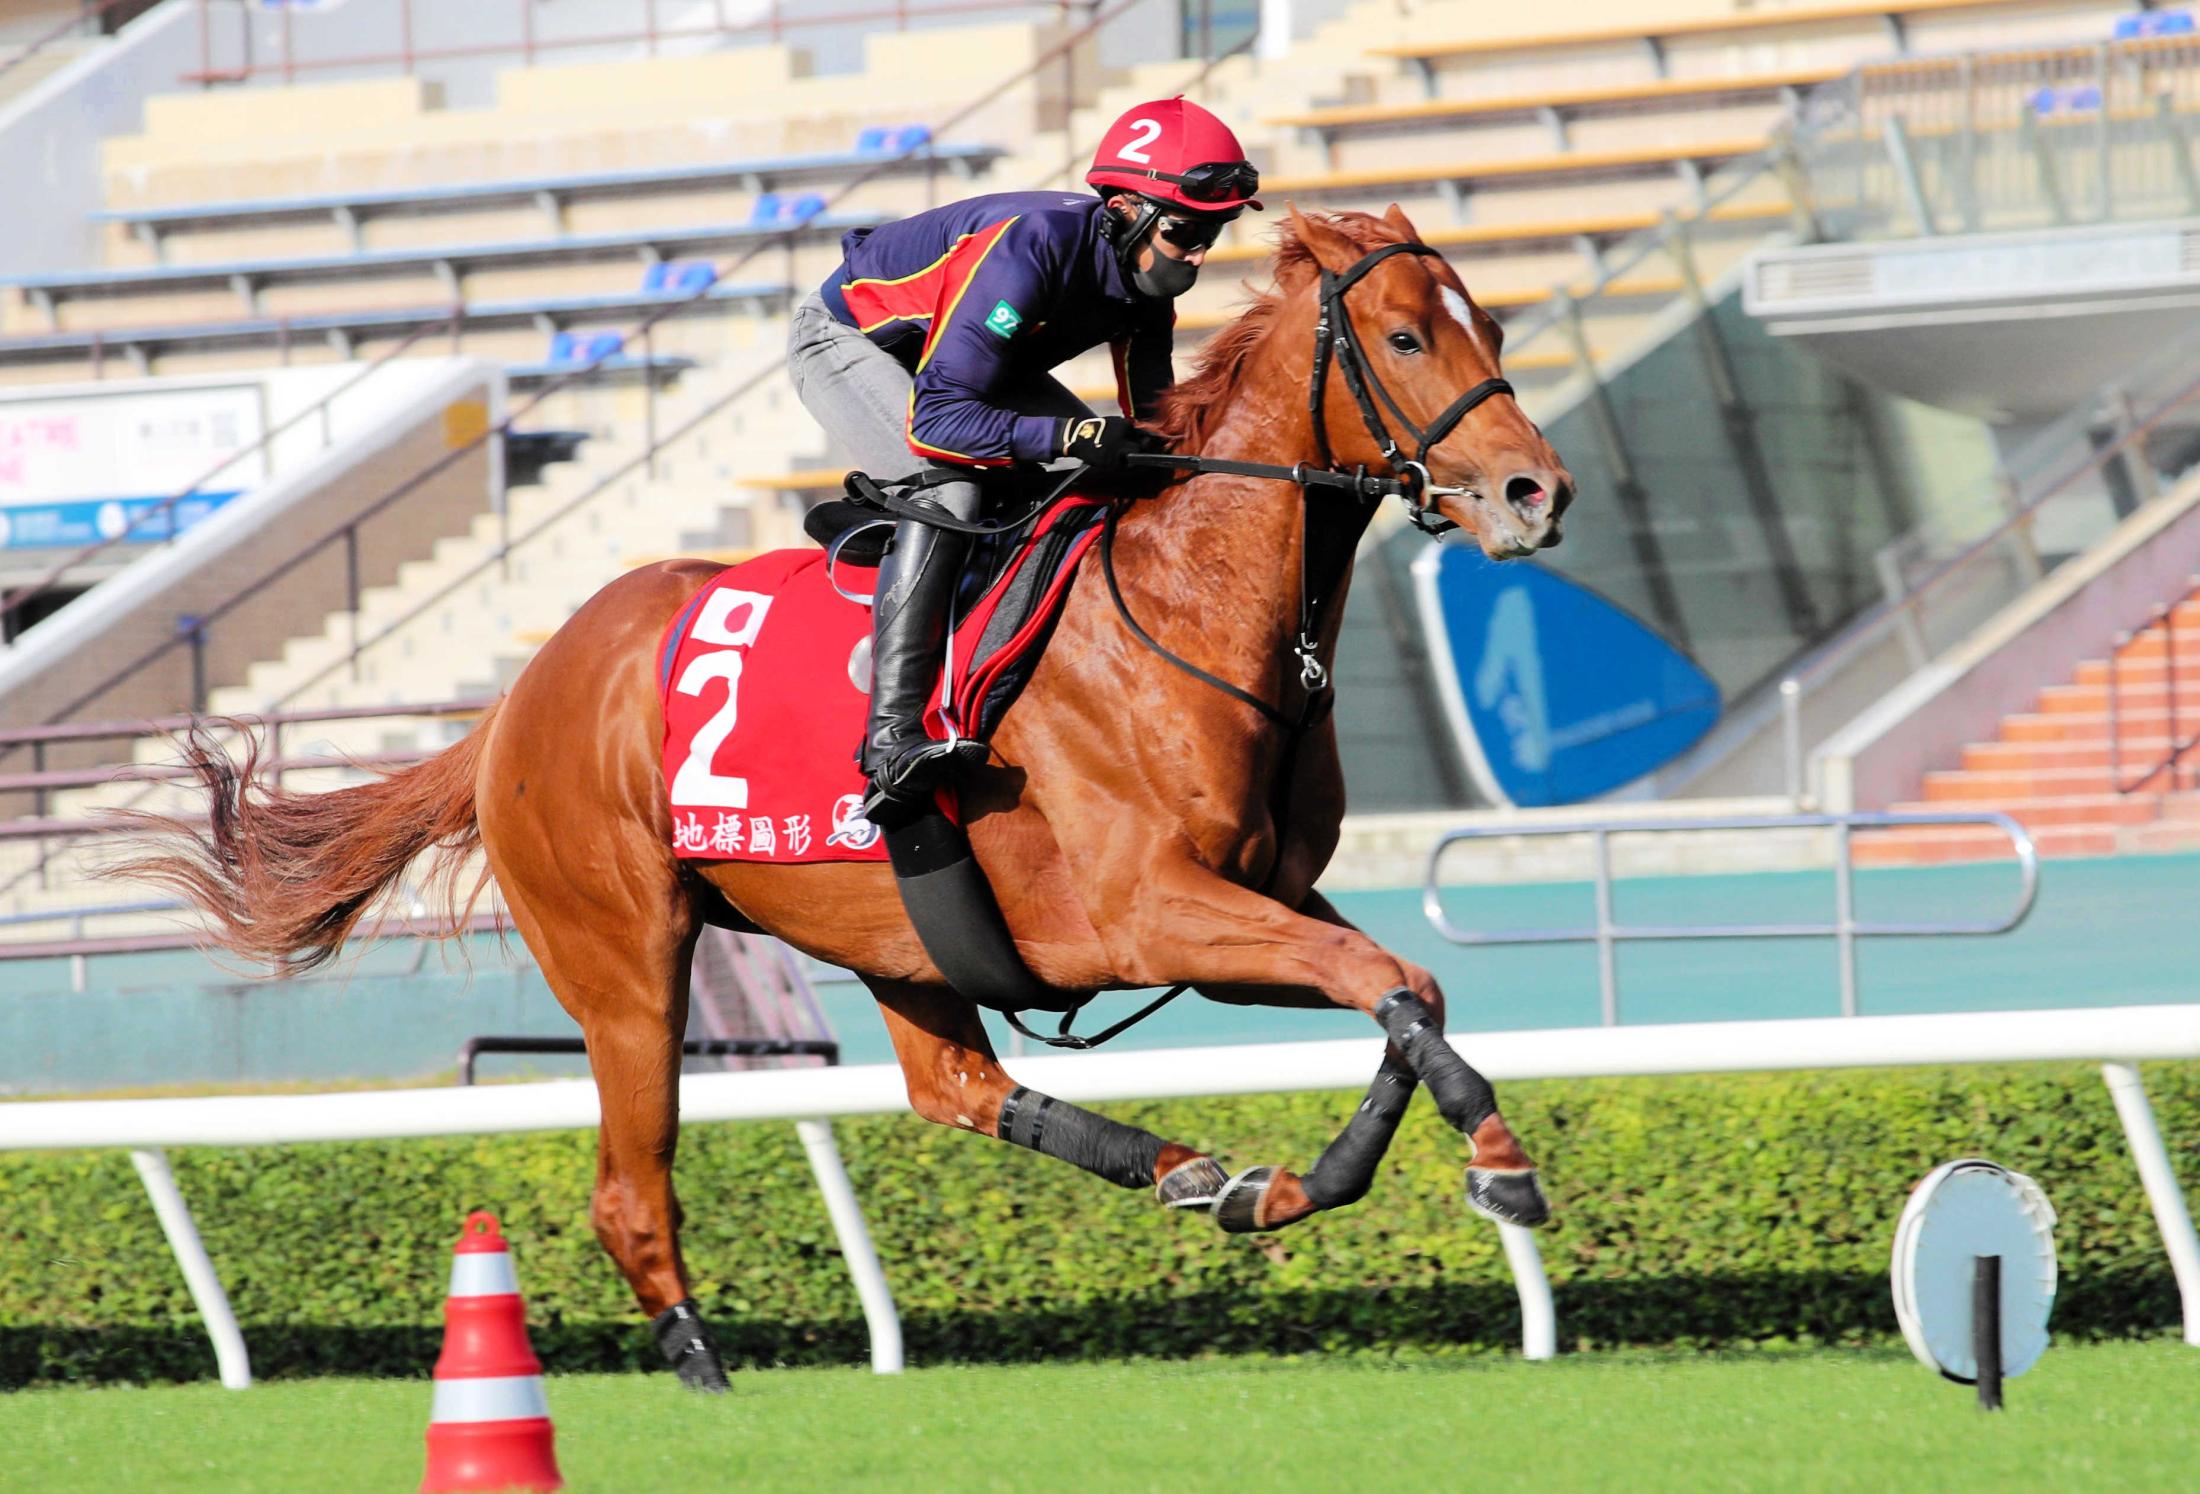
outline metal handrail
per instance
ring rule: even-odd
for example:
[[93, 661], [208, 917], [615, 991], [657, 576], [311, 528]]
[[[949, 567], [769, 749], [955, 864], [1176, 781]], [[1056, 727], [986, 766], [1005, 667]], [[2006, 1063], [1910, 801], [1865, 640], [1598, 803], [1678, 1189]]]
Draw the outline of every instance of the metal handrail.
[[[817, 1058], [827, 1067], [839, 1065], [840, 1046], [836, 1040], [772, 1037], [716, 1037], [682, 1040], [681, 1049], [683, 1056]], [[473, 1086], [478, 1056], [489, 1054], [586, 1056], [587, 1050], [584, 1038], [528, 1035], [476, 1035], [465, 1040], [458, 1057], [458, 1083]]]
[[[1685, 818], [1576, 824], [1475, 826], [1445, 832], [1432, 849], [1423, 888], [1423, 911], [1436, 933], [1451, 943], [1475, 948], [1593, 942], [1598, 948], [1602, 1024], [1619, 1025], [1616, 948], [1619, 942], [1832, 937], [1839, 948], [1842, 1016], [1858, 1016], [1855, 941], [1861, 937], [1991, 936], [2015, 929], [2030, 914], [2038, 892], [2038, 853], [2030, 833], [2011, 816], [1996, 812], [1907, 813], [1857, 812], [1849, 813]], [[1614, 917], [1610, 839], [1614, 834], [1826, 828], [1835, 831], [1835, 918], [1827, 923], [1623, 925]], [[2002, 920], [1934, 923], [1864, 921], [1855, 916], [1852, 832], [1858, 829], [1980, 824], [2001, 830], [2011, 840], [2020, 867], [2020, 886], [2014, 910]], [[1453, 924], [1443, 908], [1439, 869], [1446, 850], [1459, 843], [1520, 837], [1541, 838], [1583, 835], [1593, 837], [1596, 922], [1588, 926], [1480, 932]]]
[[69, 907], [0, 914], [0, 927], [16, 927], [38, 923], [80, 922], [91, 919], [183, 910], [187, 905], [172, 899], [76, 907]]
[[[2150, 618], [2137, 629], [2117, 633], [2107, 665], [2107, 722], [2111, 786], [2119, 796], [2141, 791], [2166, 773], [2168, 780], [2163, 791], [2175, 789], [2175, 771], [2185, 754], [2200, 744], [2200, 730], [2189, 737], [2181, 737], [2176, 612], [2191, 596], [2200, 595], [2200, 577], [2193, 577], [2187, 597], [2158, 605]], [[2120, 682], [2124, 650], [2156, 626], [2162, 627], [2164, 638], [2164, 684], [2167, 701], [2167, 750], [2127, 784], [2123, 774], [2122, 713], [2120, 707]]]
[[[178, 929], [155, 933], [23, 943], [0, 942], [0, 962], [116, 954], [206, 950], [216, 946], [204, 931]], [[506, 932], [513, 926], [501, 910], [475, 913], [456, 924], [431, 916], [390, 918], [363, 929], [353, 936], [355, 942], [415, 939], [435, 940], [462, 935]]]
[[[278, 730], [287, 726], [342, 721], [416, 716], [433, 718], [477, 716], [494, 704], [496, 697], [473, 697], [448, 701], [411, 704], [328, 707], [282, 712], [256, 712], [243, 719], [246, 724]], [[186, 713], [128, 721], [53, 724], [28, 728], [0, 728], [0, 746], [120, 739], [159, 735], [187, 729], [205, 718]]]
[[520, 36], [511, 41], [431, 48], [412, 46], [414, 0], [398, 0], [398, 50], [305, 58], [297, 55], [289, 6], [282, 7], [278, 56], [262, 64], [247, 58], [236, 66], [218, 67], [212, 63], [208, 0], [199, 0], [202, 67], [179, 75], [180, 82], [204, 85], [245, 83], [260, 75], [278, 75], [286, 86], [296, 81], [298, 74], [328, 69], [397, 66], [407, 76], [421, 63], [515, 57], [532, 67], [543, 53], [641, 45], [652, 56], [660, 42], [725, 40], [762, 34], [777, 42], [787, 31], [886, 21], [905, 31], [911, 20], [990, 12], [1051, 10], [1066, 18], [1070, 0], [931, 0], [915, 7], [903, 0], [891, 5], [833, 13], [788, 15], [774, 2], [757, 21], [728, 20], [720, 3], [712, 25], [655, 25], [655, 5], [645, 7], [644, 29], [563, 37], [537, 35], [533, 19], [538, 0], [520, 0]]

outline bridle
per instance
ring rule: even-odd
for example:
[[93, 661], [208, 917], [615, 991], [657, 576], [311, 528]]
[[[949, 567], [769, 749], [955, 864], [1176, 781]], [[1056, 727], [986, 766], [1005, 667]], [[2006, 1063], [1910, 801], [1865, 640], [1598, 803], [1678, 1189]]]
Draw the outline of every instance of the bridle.
[[[1515, 394], [1513, 386], [1501, 376], [1483, 380], [1460, 394], [1425, 428], [1415, 425], [1368, 362], [1347, 306], [1348, 292], [1386, 259], [1403, 254], [1441, 258], [1438, 250], [1419, 243], [1394, 243], [1371, 250], [1343, 272], [1320, 270], [1318, 310], [1309, 387], [1309, 407], [1319, 463], [1287, 466], [1162, 453], [1132, 455], [1125, 459], [1128, 465], [1294, 482], [1310, 495], [1317, 490], [1342, 490], [1369, 507], [1387, 497], [1399, 497], [1415, 527], [1435, 537], [1459, 526], [1431, 512], [1434, 500], [1464, 494], [1468, 489], [1434, 485], [1427, 464], [1428, 454], [1453, 432], [1466, 415], [1497, 394]], [[1364, 465], [1346, 471], [1337, 464], [1327, 426], [1326, 393], [1333, 362], [1354, 399], [1367, 432], [1394, 475], [1372, 475]], [[1383, 416], [1385, 410], [1417, 447], [1408, 458]]]
[[[1332, 357], [1356, 402], [1365, 427], [1383, 457], [1396, 471], [1414, 475], [1416, 491], [1402, 493], [1416, 527], [1435, 535], [1457, 527], [1450, 520], [1429, 518], [1429, 500], [1464, 493], [1464, 488], [1436, 488], [1426, 465], [1429, 452], [1450, 434], [1467, 414], [1497, 394], [1514, 394], [1513, 386], [1501, 376], [1486, 379], [1462, 392], [1425, 428], [1417, 427], [1386, 388], [1367, 360], [1346, 304], [1347, 291], [1385, 260], [1400, 253], [1441, 258], [1438, 251], [1420, 243], [1397, 243], [1372, 250], [1341, 274], [1324, 269], [1320, 272], [1320, 295], [1309, 396], [1318, 457], [1324, 467], [1335, 468], [1325, 417], [1325, 395]], [[1405, 458], [1376, 405], [1377, 399], [1418, 446], [1412, 458]]]

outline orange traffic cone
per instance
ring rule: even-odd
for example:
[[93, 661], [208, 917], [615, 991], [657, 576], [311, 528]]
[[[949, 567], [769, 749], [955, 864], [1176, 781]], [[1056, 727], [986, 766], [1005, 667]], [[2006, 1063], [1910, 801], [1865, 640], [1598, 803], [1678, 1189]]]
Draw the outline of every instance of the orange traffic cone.
[[426, 1435], [427, 1461], [421, 1494], [482, 1490], [556, 1491], [564, 1485], [556, 1461], [541, 1368], [527, 1337], [524, 1308], [506, 1243], [495, 1215], [480, 1210], [469, 1215], [456, 1246], [446, 1313], [445, 1345], [434, 1369], [434, 1400]]

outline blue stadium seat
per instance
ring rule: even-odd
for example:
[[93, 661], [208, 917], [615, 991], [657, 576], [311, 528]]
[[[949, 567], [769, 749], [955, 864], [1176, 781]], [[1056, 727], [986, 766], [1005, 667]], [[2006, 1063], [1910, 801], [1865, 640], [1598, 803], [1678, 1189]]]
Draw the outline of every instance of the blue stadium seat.
[[717, 281], [716, 267], [706, 260], [666, 260], [652, 264], [645, 273], [643, 287], [645, 292], [660, 294], [693, 294], [706, 289]]
[[2035, 114], [2044, 117], [2060, 114], [2080, 114], [2097, 112], [2104, 106], [2101, 88], [2093, 84], [2071, 85], [2042, 87], [2033, 94], [2031, 102]]
[[2190, 10], [2160, 10], [2141, 12], [2120, 17], [2114, 22], [2113, 37], [2119, 41], [2195, 34], [2196, 27], [2194, 15]]
[[808, 192], [797, 197], [785, 207], [784, 220], [794, 223], [803, 223], [824, 213], [826, 206], [826, 199], [822, 193]]
[[767, 225], [778, 221], [782, 210], [782, 200], [778, 193], [764, 192], [758, 195], [753, 204], [749, 220], [753, 225]]
[[616, 357], [622, 352], [625, 344], [624, 334], [614, 329], [589, 333], [559, 332], [552, 336], [547, 361], [552, 364], [586, 364]]
[[930, 143], [932, 138], [929, 126], [920, 123], [893, 127], [879, 126], [868, 127], [859, 132], [855, 149], [860, 154], [876, 153], [895, 154], [913, 150]]

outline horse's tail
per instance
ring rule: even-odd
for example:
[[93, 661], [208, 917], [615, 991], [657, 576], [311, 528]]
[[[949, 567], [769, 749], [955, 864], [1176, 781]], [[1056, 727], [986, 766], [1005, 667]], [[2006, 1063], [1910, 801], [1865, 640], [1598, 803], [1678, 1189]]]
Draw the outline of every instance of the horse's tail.
[[[207, 917], [216, 944], [279, 975], [306, 973], [334, 957], [365, 915], [422, 852], [432, 852], [422, 882], [437, 892], [439, 937], [460, 932], [490, 878], [485, 865], [462, 894], [461, 874], [482, 843], [475, 810], [475, 775], [495, 711], [493, 706], [471, 734], [430, 759], [365, 783], [327, 792], [292, 792], [255, 781], [263, 743], [247, 725], [237, 721], [195, 722], [180, 740], [184, 762], [209, 800], [205, 826], [140, 811], [116, 811], [145, 838], [148, 853], [101, 869], [103, 877], [151, 884], [177, 894]], [[213, 726], [235, 731], [242, 738], [241, 759], [214, 740]]]

